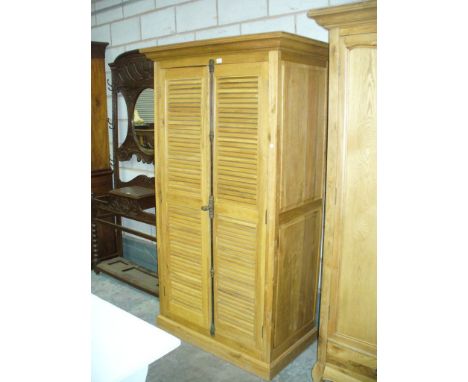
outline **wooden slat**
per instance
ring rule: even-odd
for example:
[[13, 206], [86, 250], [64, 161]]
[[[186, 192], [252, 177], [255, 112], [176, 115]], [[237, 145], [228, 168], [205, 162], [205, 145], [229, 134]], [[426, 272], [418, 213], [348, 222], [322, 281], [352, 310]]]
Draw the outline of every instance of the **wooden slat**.
[[[221, 333], [233, 339], [240, 340], [249, 346], [255, 342], [255, 313], [256, 255], [256, 226], [251, 224], [218, 215], [216, 235], [216, 281], [216, 300], [217, 324], [221, 325]], [[229, 331], [222, 331], [222, 327], [229, 328]]]
[[261, 76], [262, 65], [255, 64], [225, 65], [215, 68], [215, 154], [214, 158], [215, 236], [215, 313], [216, 333], [222, 338], [254, 351], [260, 347], [262, 315], [259, 264], [261, 260], [263, 227], [260, 223], [262, 201], [259, 197], [263, 179], [262, 170], [262, 149], [261, 140], [265, 138], [261, 129], [262, 117], [260, 113], [262, 100], [266, 100]]
[[161, 146], [162, 166], [161, 177], [163, 205], [162, 211], [164, 224], [163, 230], [164, 242], [162, 252], [163, 265], [161, 282], [164, 288], [161, 309], [163, 313], [180, 320], [187, 320], [202, 330], [209, 328], [209, 293], [207, 279], [208, 265], [206, 251], [209, 246], [208, 217], [200, 208], [208, 196], [206, 176], [208, 170], [207, 153], [207, 123], [205, 98], [207, 89], [207, 70], [203, 68], [166, 70], [163, 80], [163, 101], [161, 106], [166, 114], [161, 131], [164, 138]]
[[[258, 76], [218, 76], [216, 86], [216, 97], [218, 104], [216, 116], [216, 148], [218, 156], [217, 160], [223, 159], [223, 166], [217, 166], [217, 198], [253, 205], [257, 204], [257, 187], [258, 179], [256, 179], [258, 156]], [[241, 167], [233, 165], [239, 157], [250, 161], [250, 176], [244, 176], [246, 171]], [[239, 108], [237, 104], [232, 108], [230, 102], [241, 100], [250, 108]], [[248, 113], [242, 112], [248, 109]]]

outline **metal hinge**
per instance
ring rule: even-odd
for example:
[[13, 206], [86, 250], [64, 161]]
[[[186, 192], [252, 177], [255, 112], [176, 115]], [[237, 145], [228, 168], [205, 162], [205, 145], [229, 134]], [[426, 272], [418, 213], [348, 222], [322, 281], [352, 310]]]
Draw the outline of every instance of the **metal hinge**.
[[264, 334], [264, 327], [262, 324], [262, 329], [261, 336], [263, 340]]
[[214, 270], [212, 267], [210, 270], [210, 276], [213, 280], [214, 276]]
[[267, 224], [268, 215], [268, 211], [266, 209], [265, 214], [265, 224]]
[[215, 61], [212, 59], [210, 59], [209, 62], [209, 72], [212, 73], [214, 72]]
[[213, 219], [214, 215], [214, 196], [210, 194], [209, 201], [208, 205], [200, 207], [204, 211], [209, 211], [209, 215], [210, 219]]

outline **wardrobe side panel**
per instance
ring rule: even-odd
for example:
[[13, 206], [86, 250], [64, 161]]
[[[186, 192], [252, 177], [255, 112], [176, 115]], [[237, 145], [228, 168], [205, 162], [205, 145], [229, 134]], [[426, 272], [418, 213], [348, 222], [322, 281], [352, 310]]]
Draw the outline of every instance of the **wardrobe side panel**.
[[349, 70], [346, 76], [346, 86], [348, 90], [345, 101], [348, 106], [347, 118], [345, 122], [346, 135], [346, 161], [343, 167], [343, 176], [341, 225], [337, 227], [340, 231], [341, 240], [341, 270], [337, 286], [336, 333], [372, 344], [376, 344], [376, 258], [377, 238], [376, 215], [376, 109], [375, 105], [376, 91], [376, 50], [368, 47], [357, 47], [348, 51]]
[[[325, 376], [329, 375], [330, 371], [344, 363], [349, 363], [345, 371], [351, 375], [355, 373], [376, 380], [377, 327], [376, 320], [376, 265], [377, 261], [376, 210], [376, 67], [376, 33], [367, 33], [340, 37], [336, 43], [341, 61], [348, 63], [340, 67], [341, 71], [336, 74], [338, 88], [335, 90], [338, 114], [332, 118], [337, 128], [332, 131], [329, 138], [329, 144], [337, 146], [337, 154], [329, 159], [330, 170], [327, 182], [328, 189], [332, 190], [327, 197], [327, 210], [332, 216], [326, 227], [326, 244], [324, 250], [325, 265], [324, 274], [329, 282], [329, 309], [327, 333], [328, 337]], [[345, 353], [345, 348], [354, 350]], [[353, 363], [347, 362], [353, 358]]]
[[284, 61], [281, 65], [282, 97], [282, 118], [279, 136], [280, 153], [279, 164], [280, 170], [279, 183], [279, 222], [274, 311], [273, 359], [279, 355], [295, 342], [313, 331], [316, 326], [317, 291], [322, 229], [323, 207], [325, 138], [326, 120], [327, 68]]
[[376, 196], [376, 136], [377, 132], [376, 119], [376, 63], [377, 35], [368, 31], [376, 29], [375, 20], [362, 25], [344, 28], [332, 28], [330, 35], [332, 57], [330, 75], [330, 106], [328, 144], [326, 213], [323, 269], [321, 323], [318, 356], [318, 361], [313, 371], [314, 381], [329, 380], [377, 381], [377, 314], [376, 279], [377, 275]]

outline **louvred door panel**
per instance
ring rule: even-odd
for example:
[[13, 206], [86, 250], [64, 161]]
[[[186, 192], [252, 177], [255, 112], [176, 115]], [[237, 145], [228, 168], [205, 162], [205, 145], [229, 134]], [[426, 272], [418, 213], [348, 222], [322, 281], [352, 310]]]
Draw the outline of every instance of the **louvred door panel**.
[[209, 318], [210, 307], [209, 270], [210, 236], [208, 214], [200, 209], [207, 202], [209, 195], [209, 151], [207, 107], [208, 67], [199, 68], [180, 68], [163, 71], [163, 82], [162, 96], [166, 119], [163, 123], [162, 148], [164, 165], [158, 166], [161, 171], [162, 207], [165, 225], [161, 230], [164, 234], [161, 238], [165, 266], [163, 272], [164, 314], [188, 325], [208, 330], [210, 325]]
[[214, 300], [216, 335], [228, 341], [236, 342], [248, 349], [257, 349], [260, 345], [262, 332], [263, 298], [261, 288], [263, 274], [259, 266], [262, 262], [264, 243], [264, 212], [263, 183], [264, 158], [262, 154], [265, 130], [264, 106], [267, 97], [266, 68], [264, 63], [229, 65], [215, 66], [215, 122], [214, 165], [213, 169], [215, 209], [214, 224], [214, 259], [215, 277]]

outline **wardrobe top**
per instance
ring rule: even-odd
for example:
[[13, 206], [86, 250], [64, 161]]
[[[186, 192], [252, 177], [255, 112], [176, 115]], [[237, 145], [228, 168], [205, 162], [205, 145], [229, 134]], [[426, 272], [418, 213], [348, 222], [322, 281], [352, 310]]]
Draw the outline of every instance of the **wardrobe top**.
[[332, 7], [323, 8], [310, 10], [308, 13], [308, 17], [314, 19], [317, 23], [325, 28], [330, 29], [336, 27], [342, 27], [346, 26], [350, 27], [365, 22], [376, 22], [377, 16], [377, 0], [368, 0], [363, 2], [348, 4]]
[[142, 53], [154, 61], [170, 59], [180, 57], [226, 53], [238, 53], [256, 51], [282, 50], [299, 54], [316, 55], [317, 57], [328, 58], [328, 44], [323, 42], [285, 32], [270, 32], [265, 33], [246, 35], [232, 37], [203, 40], [140, 49], [140, 53]]

